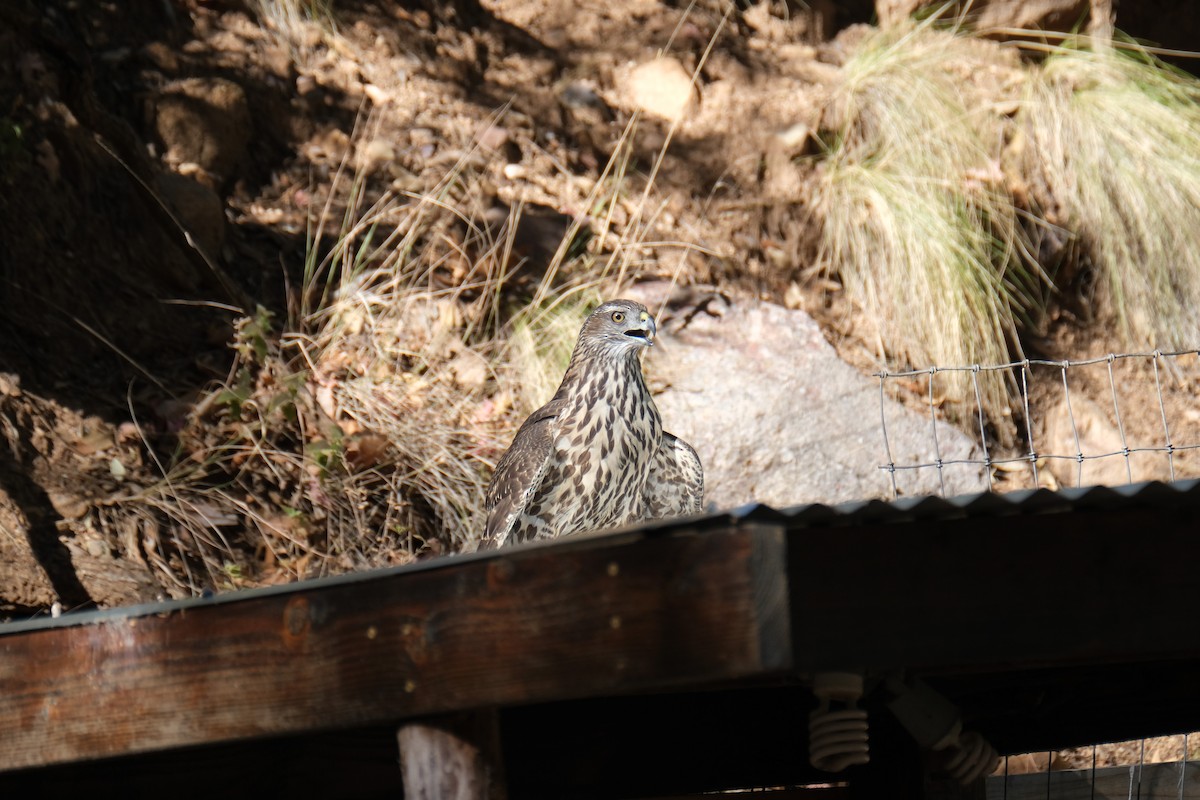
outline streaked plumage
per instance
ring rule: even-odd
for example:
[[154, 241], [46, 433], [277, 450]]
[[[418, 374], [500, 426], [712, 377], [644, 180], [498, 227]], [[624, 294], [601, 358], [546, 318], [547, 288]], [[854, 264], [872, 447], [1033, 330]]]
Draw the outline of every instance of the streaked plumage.
[[527, 418], [499, 463], [486, 493], [487, 521], [484, 545], [491, 546], [619, 526], [639, 521], [699, 513], [703, 506], [703, 475], [700, 460], [687, 443], [662, 430], [660, 416], [644, 381], [639, 356], [642, 347], [652, 346], [656, 330], [653, 318], [641, 304], [618, 299], [601, 305], [585, 322], [560, 387], [551, 401]]

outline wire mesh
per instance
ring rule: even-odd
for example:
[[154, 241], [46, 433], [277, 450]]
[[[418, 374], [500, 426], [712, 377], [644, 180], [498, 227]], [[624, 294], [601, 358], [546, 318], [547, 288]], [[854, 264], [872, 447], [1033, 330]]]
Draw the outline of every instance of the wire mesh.
[[[898, 475], [935, 470], [941, 495], [946, 495], [946, 471], [955, 466], [983, 470], [992, 491], [1022, 488], [1052, 488], [1155, 479], [1176, 480], [1182, 460], [1200, 465], [1200, 418], [1200, 405], [1193, 387], [1200, 382], [1200, 350], [1157, 351], [1115, 354], [1079, 360], [1026, 359], [998, 365], [939, 366], [893, 372], [878, 372], [884, 463], [879, 465], [892, 497], [903, 494]], [[930, 422], [933, 460], [897, 462], [889, 436], [885, 399], [892, 380], [912, 388], [914, 380], [926, 382], [922, 394]], [[946, 376], [968, 373], [974, 397], [974, 413], [969, 425], [971, 435], [977, 438], [977, 456], [945, 459], [937, 430], [940, 403], [937, 385]], [[1008, 378], [1021, 394], [1015, 422], [1018, 445], [1005, 447], [990, 429], [981, 398], [980, 375]], [[1103, 406], [1094, 398], [1106, 394]], [[968, 428], [967, 420], [960, 420], [960, 428]]]
[[[1173, 480], [1200, 474], [1200, 350], [1163, 351], [1157, 350], [1074, 360], [1025, 359], [998, 365], [937, 366], [877, 374], [884, 463], [877, 465], [893, 498], [903, 493], [901, 476], [934, 471], [943, 497], [954, 483], [946, 475], [952, 469], [974, 469], [986, 474], [986, 485], [993, 491], [1102, 483], [1128, 483], [1151, 479]], [[987, 781], [986, 797], [1077, 800], [1084, 798], [1200, 799], [1200, 750], [1194, 749], [1200, 736], [1184, 735], [1005, 758], [1000, 770]], [[895, 456], [907, 454], [888, 435], [890, 397], [917, 398], [929, 422], [929, 439], [923, 455], [907, 461]], [[959, 417], [957, 427], [976, 440], [970, 456], [949, 457], [944, 429], [939, 437], [942, 400], [941, 381], [966, 387], [975, 402], [969, 415]], [[984, 412], [980, 383], [983, 378], [1003, 380], [1019, 392], [1012, 421], [1015, 444], [1005, 444]]]
[[1069, 751], [1015, 755], [1005, 758], [995, 774], [987, 780], [986, 793], [987, 800], [1094, 800], [1098, 798], [1137, 798], [1141, 800], [1200, 800], [1200, 763], [1197, 758], [1195, 733], [1174, 735], [1077, 748]]

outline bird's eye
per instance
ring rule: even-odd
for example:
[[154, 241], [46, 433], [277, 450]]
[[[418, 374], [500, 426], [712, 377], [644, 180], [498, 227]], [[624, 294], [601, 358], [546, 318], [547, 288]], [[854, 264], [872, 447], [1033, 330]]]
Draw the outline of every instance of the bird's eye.
[[612, 313], [612, 318], [613, 322], [619, 324], [624, 322], [626, 316], [624, 312], [617, 311]]

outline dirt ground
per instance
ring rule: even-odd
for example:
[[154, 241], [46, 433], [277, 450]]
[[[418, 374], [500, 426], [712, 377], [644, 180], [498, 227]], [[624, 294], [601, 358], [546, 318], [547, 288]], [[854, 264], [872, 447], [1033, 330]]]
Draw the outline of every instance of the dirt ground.
[[[5, 192], [0, 273], [0, 416], [6, 449], [0, 477], [0, 618], [191, 593], [201, 586], [221, 590], [412, 559], [454, 546], [428, 533], [416, 547], [386, 539], [352, 559], [283, 562], [217, 506], [193, 509], [238, 557], [221, 566], [223, 581], [181, 579], [192, 544], [155, 512], [163, 498], [148, 493], [191, 444], [224, 431], [195, 412], [213, 387], [236, 376], [239, 345], [249, 346], [241, 310], [260, 320], [293, 320], [303, 303], [306, 244], [319, 209], [331, 220], [317, 249], [328, 250], [344, 208], [388, 194], [400, 197], [438, 192], [464, 219], [432, 230], [425, 245], [444, 253], [429, 280], [461, 283], [474, 253], [470, 230], [508, 226], [521, 266], [511, 280], [515, 291], [537, 284], [573, 223], [588, 232], [564, 270], [607, 269], [621, 282], [665, 279], [747, 300], [765, 299], [812, 312], [845, 359], [869, 373], [880, 367], [834, 284], [811, 270], [813, 226], [804, 204], [809, 139], [842, 59], [873, 13], [870, 2], [734, 8], [715, 3], [676, 5], [640, 0], [579, 4], [550, 0], [385, 4], [339, 0], [329, 15], [296, 20], [258, 15], [255, 4], [222, 0], [137, 0], [98, 4], [50, 0], [7, 4], [0, 11], [0, 95], [15, 98], [0, 115], [0, 176]], [[1162, 374], [1163, 404], [1155, 393], [1150, 361], [1121, 363], [1122, 423], [1130, 441], [1159, 445], [1165, 411], [1174, 446], [1200, 443], [1192, 361]], [[1030, 388], [1036, 439], [1071, 449], [1079, 429], [1106, 453], [1116, 426], [1106, 368], [1071, 372], [1076, 428], [1063, 444], [1060, 375], [1043, 369]], [[1079, 359], [1119, 350], [1084, 313], [1087, 300], [1063, 297], [1026, 346], [1030, 357]], [[257, 510], [288, 535], [317, 536], [284, 499]], [[1170, 477], [1163, 456], [1138, 456], [1135, 479]], [[699, 95], [670, 92], [672, 70], [700, 73]], [[926, 386], [918, 379], [891, 387], [906, 402], [925, 409]], [[1042, 470], [1042, 485], [1070, 485], [1074, 462]], [[1175, 477], [1197, 473], [1194, 450], [1174, 454]], [[1024, 471], [998, 471], [1001, 489], [1030, 485]], [[639, 243], [615, 262], [613, 238]], [[637, 105], [661, 105], [630, 126]], [[685, 109], [677, 126], [670, 121], [672, 103]]]
[[[634, 233], [645, 246], [620, 268], [625, 279], [664, 278], [776, 298], [803, 280], [796, 247], [774, 241], [766, 228], [795, 226], [781, 210], [799, 198], [797, 184], [773, 188], [775, 225], [767, 223], [760, 162], [777, 131], [812, 122], [823, 79], [838, 56], [830, 34], [870, 13], [866, 7], [782, 16], [725, 14], [713, 6], [689, 10], [636, 0], [627, 4], [385, 4], [338, 2], [335, 15], [295, 20], [260, 17], [251, 5], [229, 2], [74, 4], [8, 3], [0, 13], [0, 88], [14, 99], [0, 130], [0, 173], [9, 199], [0, 226], [3, 239], [0, 405], [8, 454], [0, 471], [0, 599], [6, 616], [191, 593], [214, 580], [180, 578], [194, 544], [159, 520], [151, 489], [196, 439], [218, 438], [218, 425], [196, 425], [195, 404], [236, 372], [235, 319], [259, 306], [274, 321], [297, 318], [311, 219], [328, 209], [323, 250], [337, 237], [337, 220], [354, 199], [339, 178], [346, 169], [362, 177], [364, 197], [447, 191], [447, 201], [482, 227], [514, 223], [513, 246], [525, 265], [512, 284], [535, 284], [574, 219], [592, 230], [592, 263], [610, 253], [605, 230]], [[648, 116], [627, 137], [633, 64], [651, 61], [667, 44], [685, 70], [704, 60], [708, 88], [657, 169], [652, 203], [638, 203], [649, 170], [671, 131], [669, 121]], [[232, 554], [220, 589], [302, 577], [304, 565], [273, 571], [270, 553], [225, 523], [228, 510], [199, 508]], [[448, 253], [470, 256], [469, 226], [445, 225], [433, 236]], [[624, 140], [628, 177], [603, 172]], [[613, 183], [606, 209], [588, 207], [598, 181]], [[376, 564], [412, 557], [414, 550], [380, 547]], [[438, 552], [446, 546], [432, 540], [418, 552]], [[453, 266], [439, 280], [462, 280]], [[368, 567], [362, 561], [319, 569]]]

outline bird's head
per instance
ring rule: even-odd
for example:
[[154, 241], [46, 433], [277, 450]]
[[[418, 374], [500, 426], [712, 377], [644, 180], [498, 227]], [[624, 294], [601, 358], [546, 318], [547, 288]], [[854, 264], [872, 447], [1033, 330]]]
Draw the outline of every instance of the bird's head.
[[647, 309], [639, 303], [628, 300], [614, 300], [605, 303], [592, 312], [583, 325], [578, 346], [599, 352], [621, 354], [652, 346], [656, 333], [656, 323]]

